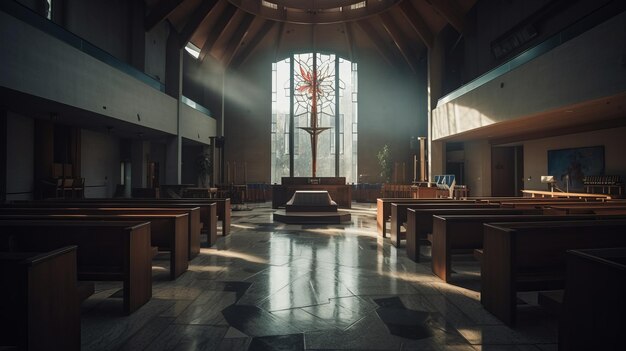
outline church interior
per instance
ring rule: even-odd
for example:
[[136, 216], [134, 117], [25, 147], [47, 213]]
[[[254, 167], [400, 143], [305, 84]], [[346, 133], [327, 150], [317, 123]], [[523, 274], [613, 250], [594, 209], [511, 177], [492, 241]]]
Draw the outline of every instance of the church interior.
[[626, 1], [616, 0], [2, 0], [0, 12], [0, 350], [400, 350], [513, 351], [623, 350], [626, 327], [626, 156]]

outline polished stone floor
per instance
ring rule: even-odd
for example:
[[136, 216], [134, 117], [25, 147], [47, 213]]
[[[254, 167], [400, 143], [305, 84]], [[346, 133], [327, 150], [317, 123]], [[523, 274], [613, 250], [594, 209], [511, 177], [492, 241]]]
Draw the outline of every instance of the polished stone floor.
[[175, 281], [168, 281], [168, 257], [158, 257], [153, 268], [153, 299], [129, 317], [121, 315], [120, 282], [96, 283], [96, 293], [82, 305], [82, 350], [89, 350], [385, 350], [436, 350], [525, 351], [556, 350], [557, 321], [536, 305], [536, 296], [531, 293], [520, 296], [518, 326], [514, 329], [508, 328], [483, 309], [480, 303], [480, 268], [470, 255], [455, 257], [453, 267], [456, 274], [453, 284], [447, 284], [431, 274], [428, 247], [423, 253], [423, 262], [416, 263], [408, 259], [403, 248], [397, 249], [376, 234], [375, 204], [354, 204], [351, 223], [327, 225], [290, 225], [272, 222], [272, 210], [270, 204], [252, 204], [246, 210], [234, 211], [230, 236], [220, 239], [215, 247], [202, 249], [201, 254], [190, 263], [189, 270]]

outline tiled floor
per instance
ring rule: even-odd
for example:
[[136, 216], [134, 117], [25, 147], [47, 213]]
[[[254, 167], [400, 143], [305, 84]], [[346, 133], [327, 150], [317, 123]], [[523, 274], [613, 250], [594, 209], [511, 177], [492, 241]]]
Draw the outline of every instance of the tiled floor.
[[190, 264], [189, 270], [175, 281], [167, 281], [167, 257], [159, 259], [153, 270], [153, 299], [129, 317], [121, 315], [120, 283], [96, 283], [97, 293], [82, 304], [82, 349], [87, 350], [326, 350], [332, 349], [369, 350], [438, 350], [525, 351], [556, 350], [557, 324], [555, 318], [546, 314], [534, 303], [532, 294], [521, 296], [527, 303], [519, 307], [518, 327], [510, 329], [484, 310], [480, 303], [480, 285], [479, 266], [470, 256], [459, 256], [454, 260], [455, 284], [446, 284], [431, 274], [428, 251], [420, 264], [407, 259], [404, 249], [397, 249], [376, 234], [375, 205], [355, 204], [352, 210], [352, 222], [344, 225], [289, 225], [273, 222], [269, 204], [249, 205], [251, 210], [233, 212], [232, 235], [220, 239], [215, 248], [205, 248]]

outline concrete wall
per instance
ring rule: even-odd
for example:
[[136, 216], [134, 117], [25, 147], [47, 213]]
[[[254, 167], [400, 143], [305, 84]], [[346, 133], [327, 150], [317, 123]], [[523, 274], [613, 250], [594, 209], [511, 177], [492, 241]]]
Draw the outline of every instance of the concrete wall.
[[626, 91], [626, 67], [623, 62], [625, 53], [624, 42], [626, 38], [626, 13], [621, 14], [503, 76], [436, 108], [433, 112], [432, 138], [435, 140], [473, 129], [497, 123], [543, 112], [585, 101], [613, 95]]
[[[523, 0], [479, 0], [465, 16], [465, 28], [462, 37], [455, 31], [446, 38], [446, 67], [445, 74], [447, 83], [457, 84], [449, 89], [448, 84], [444, 84], [446, 93], [494, 68], [506, 60], [543, 41], [599, 9], [603, 12], [606, 4], [613, 0], [579, 0], [573, 1], [535, 0], [531, 1]], [[492, 43], [507, 32], [521, 24], [532, 24], [537, 32], [536, 36], [511, 51], [504, 57], [497, 59], [492, 52], [491, 47]]]
[[121, 182], [121, 172], [120, 143], [119, 138], [105, 134], [84, 129], [81, 132], [81, 174], [85, 181], [85, 197], [92, 198], [112, 197], [114, 193], [116, 185]]
[[7, 200], [25, 200], [32, 199], [33, 195], [34, 177], [34, 123], [33, 119], [8, 111], [7, 116]]
[[[0, 56], [0, 85], [9, 88], [132, 123], [141, 125], [173, 134], [176, 133], [176, 100], [124, 73], [4, 13], [0, 12]], [[137, 117], [138, 113], [142, 117], [140, 122]]]
[[205, 144], [210, 144], [210, 140], [209, 137], [216, 135], [216, 120], [186, 105], [181, 103], [180, 111], [181, 121], [181, 131], [180, 129], [181, 136], [194, 141]]
[[150, 31], [145, 34], [145, 63], [144, 72], [160, 82], [165, 83], [165, 78], [166, 63], [165, 59], [167, 38], [168, 38], [170, 31], [169, 25], [165, 20], [155, 27]]
[[491, 145], [486, 141], [476, 141], [474, 142], [469, 142], [464, 144], [465, 152], [464, 168], [465, 170], [465, 181], [471, 196], [491, 196]]
[[130, 63], [131, 56], [129, 39], [130, 35], [130, 1], [124, 0], [63, 0], [67, 4], [64, 4], [65, 13], [63, 14], [65, 28], [100, 48], [106, 51], [124, 62]]
[[548, 165], [547, 156], [547, 151], [559, 149], [585, 147], [603, 145], [605, 150], [605, 175], [620, 175], [622, 180], [626, 180], [626, 159], [624, 156], [624, 150], [626, 150], [626, 127], [621, 127], [590, 132], [528, 141], [523, 143], [524, 151], [524, 169], [525, 189], [542, 190], [547, 190], [547, 185], [540, 183], [540, 176], [544, 175], [548, 175], [547, 170]]

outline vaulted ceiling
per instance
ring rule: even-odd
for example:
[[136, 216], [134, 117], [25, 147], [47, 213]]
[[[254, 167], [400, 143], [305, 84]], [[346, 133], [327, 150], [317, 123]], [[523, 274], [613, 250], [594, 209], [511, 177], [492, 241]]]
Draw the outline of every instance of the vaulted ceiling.
[[245, 63], [253, 51], [263, 43], [279, 58], [298, 50], [334, 51], [353, 60], [357, 51], [363, 48], [376, 50], [388, 64], [403, 67], [415, 72], [417, 63], [428, 48], [432, 47], [435, 35], [448, 24], [462, 35], [465, 25], [465, 15], [477, 0], [247, 0], [146, 0], [147, 14], [144, 23], [147, 32], [163, 21], [168, 21], [179, 36], [181, 48], [191, 42], [200, 49], [200, 61], [210, 55], [225, 67], [236, 68]]

